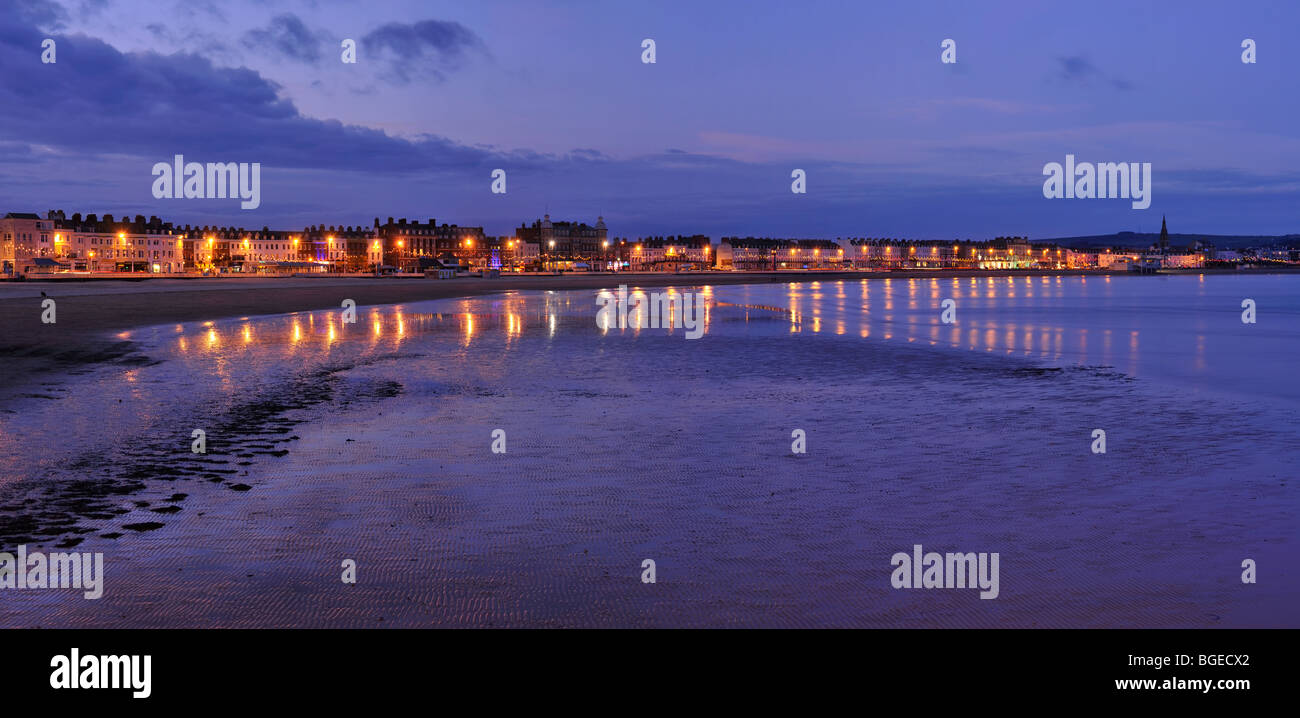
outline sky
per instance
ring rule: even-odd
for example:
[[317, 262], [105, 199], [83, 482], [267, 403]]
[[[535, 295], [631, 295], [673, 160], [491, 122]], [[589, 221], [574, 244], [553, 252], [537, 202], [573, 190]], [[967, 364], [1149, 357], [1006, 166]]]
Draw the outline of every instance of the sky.
[[[392, 216], [476, 226], [495, 236], [542, 217], [591, 222], [603, 215], [613, 237], [657, 235], [980, 239], [1007, 234], [1042, 238], [1158, 229], [1163, 215], [1175, 233], [1280, 234], [1300, 232], [1300, 92], [1299, 2], [934, 2], [708, 0], [366, 0], [0, 0], [0, 211], [155, 215], [183, 224], [299, 229], [308, 225], [359, 225]], [[188, 161], [261, 163], [261, 205], [248, 211], [231, 199], [154, 199], [151, 167], [178, 154]], [[1044, 166], [1071, 154], [1079, 161], [1152, 163], [1151, 207], [1140, 211], [1123, 199], [1045, 199]], [[791, 193], [793, 169], [806, 171], [806, 193]], [[491, 192], [494, 169], [506, 170], [506, 193]], [[342, 42], [355, 41], [357, 63], [342, 63]], [[1245, 38], [1255, 41], [1256, 63], [1241, 62]], [[55, 63], [41, 62], [44, 39], [55, 40]], [[945, 39], [955, 41], [956, 63], [941, 62]], [[655, 42], [655, 63], [642, 62], [646, 38]]]

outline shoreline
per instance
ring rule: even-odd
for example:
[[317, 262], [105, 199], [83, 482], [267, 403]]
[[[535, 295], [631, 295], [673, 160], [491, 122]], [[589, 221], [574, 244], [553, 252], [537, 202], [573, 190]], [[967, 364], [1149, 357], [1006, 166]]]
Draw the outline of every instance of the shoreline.
[[1109, 270], [1066, 269], [1052, 270], [903, 270], [883, 272], [827, 271], [645, 273], [606, 273], [510, 276], [491, 278], [466, 277], [449, 280], [360, 276], [89, 279], [53, 279], [0, 284], [0, 326], [4, 327], [0, 350], [53, 339], [52, 325], [41, 324], [39, 302], [31, 301], [47, 294], [58, 301], [58, 334], [102, 334], [153, 325], [338, 308], [343, 298], [353, 299], [359, 307], [474, 296], [522, 290], [573, 290], [606, 288], [623, 284], [640, 287], [727, 285], [904, 279], [934, 279], [1069, 276], [1142, 276], [1300, 274], [1300, 268], [1263, 270], [1167, 270], [1155, 275], [1141, 275]]
[[[112, 335], [144, 326], [336, 309], [344, 299], [353, 299], [358, 307], [479, 296], [529, 290], [592, 290], [626, 285], [648, 287], [888, 280], [1070, 276], [1140, 276], [1107, 270], [981, 270], [946, 269], [875, 272], [851, 271], [704, 272], [676, 273], [594, 273], [438, 280], [421, 277], [242, 277], [68, 281], [58, 280], [0, 283], [0, 354], [9, 360], [0, 365], [0, 381], [13, 388], [46, 374], [89, 364], [142, 361], [129, 338]], [[56, 300], [57, 320], [53, 325], [41, 323], [43, 293]], [[1242, 274], [1246, 271], [1212, 270], [1174, 270], [1153, 276], [1188, 274]], [[1249, 270], [1249, 274], [1300, 274], [1300, 270]]]

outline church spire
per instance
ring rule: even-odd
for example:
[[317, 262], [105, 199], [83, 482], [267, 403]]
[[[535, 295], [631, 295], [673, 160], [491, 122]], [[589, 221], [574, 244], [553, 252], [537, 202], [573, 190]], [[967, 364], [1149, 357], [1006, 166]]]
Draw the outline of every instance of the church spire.
[[1169, 246], [1169, 240], [1165, 218], [1162, 214], [1162, 224], [1159, 242], [1159, 247], [1161, 251], [1167, 250]]

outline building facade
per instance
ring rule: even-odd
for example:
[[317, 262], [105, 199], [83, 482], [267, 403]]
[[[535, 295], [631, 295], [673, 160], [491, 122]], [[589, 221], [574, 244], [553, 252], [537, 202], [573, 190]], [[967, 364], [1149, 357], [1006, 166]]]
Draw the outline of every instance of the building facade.
[[589, 268], [607, 261], [612, 254], [607, 229], [602, 217], [598, 217], [595, 225], [568, 221], [552, 222], [548, 213], [530, 225], [521, 225], [515, 232], [515, 237], [528, 244], [535, 244], [538, 248], [543, 268], [548, 269], [578, 268], [581, 264]]
[[851, 265], [851, 258], [847, 257], [844, 247], [832, 240], [812, 239], [791, 239], [722, 237], [718, 246], [716, 264], [717, 268], [741, 271], [773, 271], [785, 269], [836, 269]]
[[669, 237], [655, 237], [639, 238], [633, 241], [623, 240], [616, 243], [612, 261], [620, 264], [629, 271], [643, 272], [666, 271], [680, 271], [684, 269], [704, 270], [713, 267], [716, 253], [709, 237], [703, 235], [679, 236]]
[[161, 274], [183, 272], [185, 252], [182, 239], [171, 224], [154, 217], [147, 219], [138, 214], [135, 218], [75, 214], [69, 217], [62, 211], [50, 210], [43, 219], [37, 214], [9, 213], [0, 223], [0, 235], [4, 236], [0, 270], [10, 274], [61, 272], [127, 272]]
[[453, 224], [438, 224], [432, 217], [427, 223], [389, 218], [384, 224], [375, 218], [373, 242], [378, 240], [382, 265], [404, 272], [419, 272], [440, 258], [455, 258], [465, 265], [485, 267], [490, 263], [491, 252], [482, 227], [463, 227]]

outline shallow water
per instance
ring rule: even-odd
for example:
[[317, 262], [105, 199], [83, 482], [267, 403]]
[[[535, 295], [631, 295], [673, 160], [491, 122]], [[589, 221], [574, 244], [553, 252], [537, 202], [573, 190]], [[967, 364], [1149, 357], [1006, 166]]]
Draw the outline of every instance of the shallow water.
[[[685, 340], [682, 330], [600, 330], [590, 292], [541, 292], [359, 309], [357, 324], [344, 324], [336, 311], [147, 328], [118, 336], [156, 363], [101, 367], [0, 405], [0, 507], [0, 546], [68, 546], [105, 553], [106, 596], [92, 602], [69, 590], [0, 591], [0, 625], [281, 626], [487, 625], [676, 626], [1297, 626], [1297, 494], [1288, 459], [1298, 444], [1292, 363], [1300, 332], [1300, 306], [1291, 276], [1212, 276], [890, 280], [694, 288], [708, 300], [704, 338]], [[892, 589], [890, 557], [919, 543], [928, 551], [999, 552], [1000, 596], [982, 601], [974, 590]], [[1259, 323], [1242, 325], [1240, 303], [1247, 296], [1258, 303]], [[1239, 581], [1245, 557], [1260, 565], [1257, 585]], [[207, 455], [190, 453], [193, 429], [207, 431]], [[791, 430], [807, 432], [807, 454], [791, 453]], [[940, 322], [941, 301], [956, 300], [956, 325]], [[339, 581], [346, 558], [357, 561], [358, 584]], [[641, 583], [643, 559], [656, 561], [657, 584]], [[1107, 454], [1090, 451], [1097, 427], [1107, 431]], [[506, 431], [507, 453], [490, 452], [496, 428]]]

